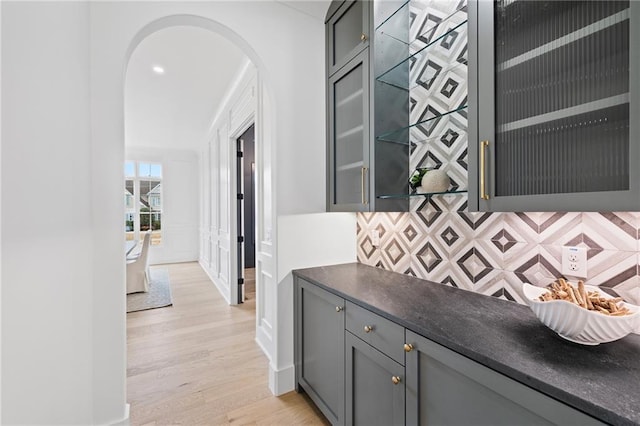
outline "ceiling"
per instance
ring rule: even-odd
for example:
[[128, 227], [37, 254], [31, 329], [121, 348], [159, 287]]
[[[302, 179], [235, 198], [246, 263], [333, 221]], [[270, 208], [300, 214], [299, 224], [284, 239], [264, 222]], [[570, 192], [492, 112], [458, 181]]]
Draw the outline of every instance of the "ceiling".
[[[211, 122], [227, 92], [241, 71], [250, 61], [241, 50], [225, 38], [208, 30], [187, 26], [168, 28], [157, 32], [144, 39], [132, 54], [126, 75], [125, 92], [125, 147], [130, 148], [153, 148], [198, 150], [209, 129]], [[276, 0], [284, 7], [292, 8], [299, 12], [323, 21], [331, 0]], [[154, 65], [164, 68], [164, 74], [158, 75], [153, 70]]]
[[[198, 150], [224, 95], [235, 79], [239, 71], [249, 61], [239, 48], [225, 38], [207, 30], [185, 26], [165, 29], [151, 35], [142, 41], [132, 55], [127, 72], [125, 88], [125, 146], [130, 147], [143, 147]], [[161, 66], [165, 71], [163, 75], [155, 74], [153, 66]]]

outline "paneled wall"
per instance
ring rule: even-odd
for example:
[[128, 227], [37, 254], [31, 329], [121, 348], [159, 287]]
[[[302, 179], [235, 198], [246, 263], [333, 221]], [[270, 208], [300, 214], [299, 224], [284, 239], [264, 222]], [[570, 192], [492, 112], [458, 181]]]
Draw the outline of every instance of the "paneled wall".
[[236, 138], [255, 120], [256, 104], [256, 73], [253, 65], [247, 65], [242, 76], [238, 80], [234, 89], [230, 91], [228, 101], [223, 107], [213, 124], [201, 156], [202, 176], [200, 246], [200, 263], [229, 303], [235, 303], [234, 296], [235, 287], [230, 284], [237, 281], [237, 256], [234, 251], [235, 245], [230, 244], [235, 231], [235, 196], [231, 191], [235, 184], [234, 165], [236, 158]]
[[[488, 295], [524, 303], [521, 287], [525, 281], [542, 287], [561, 275], [561, 247], [568, 245], [588, 248], [588, 284], [601, 286], [621, 295], [631, 302], [640, 303], [640, 213], [623, 212], [583, 213], [548, 212], [544, 213], [468, 213], [466, 193], [436, 197], [412, 199], [412, 213], [361, 213], [357, 215], [358, 260], [363, 263]], [[455, 112], [414, 128], [411, 134], [411, 167], [433, 167], [445, 169], [456, 187], [467, 189], [467, 128], [466, 109], [459, 109], [467, 103], [466, 28], [466, 3], [440, 0], [411, 0], [411, 35], [414, 52], [430, 44], [427, 54], [417, 55], [411, 69], [411, 117], [414, 122], [450, 111]], [[380, 246], [372, 246], [371, 231], [375, 229], [380, 231]]]

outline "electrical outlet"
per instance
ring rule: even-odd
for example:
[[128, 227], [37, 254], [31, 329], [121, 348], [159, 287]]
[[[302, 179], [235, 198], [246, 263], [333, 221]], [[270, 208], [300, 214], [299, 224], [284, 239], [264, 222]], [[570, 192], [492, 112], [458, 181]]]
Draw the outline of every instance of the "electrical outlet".
[[578, 278], [587, 278], [587, 249], [579, 247], [562, 247], [562, 275]]
[[372, 245], [377, 247], [378, 246], [380, 245], [380, 234], [379, 230], [375, 229], [372, 229], [370, 235]]

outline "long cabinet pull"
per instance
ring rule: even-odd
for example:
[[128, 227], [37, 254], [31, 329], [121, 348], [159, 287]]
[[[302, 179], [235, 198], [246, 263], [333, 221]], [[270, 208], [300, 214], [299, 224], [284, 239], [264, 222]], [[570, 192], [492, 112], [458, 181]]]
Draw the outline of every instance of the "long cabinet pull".
[[368, 170], [368, 168], [364, 166], [363, 166], [361, 170], [361, 201], [363, 205], [364, 205], [368, 204], [367, 198], [365, 193], [366, 181], [366, 174]]
[[485, 160], [486, 149], [489, 145], [489, 140], [485, 140], [480, 142], [480, 195], [482, 200], [488, 200], [489, 196], [486, 191], [485, 172], [486, 174], [486, 158]]

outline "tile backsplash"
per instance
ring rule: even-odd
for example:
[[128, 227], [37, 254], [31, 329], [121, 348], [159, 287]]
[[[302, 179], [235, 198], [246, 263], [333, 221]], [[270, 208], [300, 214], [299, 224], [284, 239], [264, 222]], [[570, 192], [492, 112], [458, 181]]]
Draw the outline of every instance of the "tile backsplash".
[[[601, 286], [606, 291], [618, 294], [631, 303], [640, 304], [640, 272], [638, 267], [640, 252], [640, 213], [633, 212], [611, 213], [571, 213], [556, 212], [534, 213], [471, 213], [466, 211], [466, 195], [449, 195], [431, 200], [423, 211], [404, 213], [358, 213], [357, 219], [358, 262], [481, 293], [524, 303], [521, 287], [526, 282], [543, 287], [561, 275], [561, 248], [566, 245], [588, 248], [588, 284]], [[380, 243], [377, 247], [372, 246], [371, 233], [374, 229], [379, 231]]]

